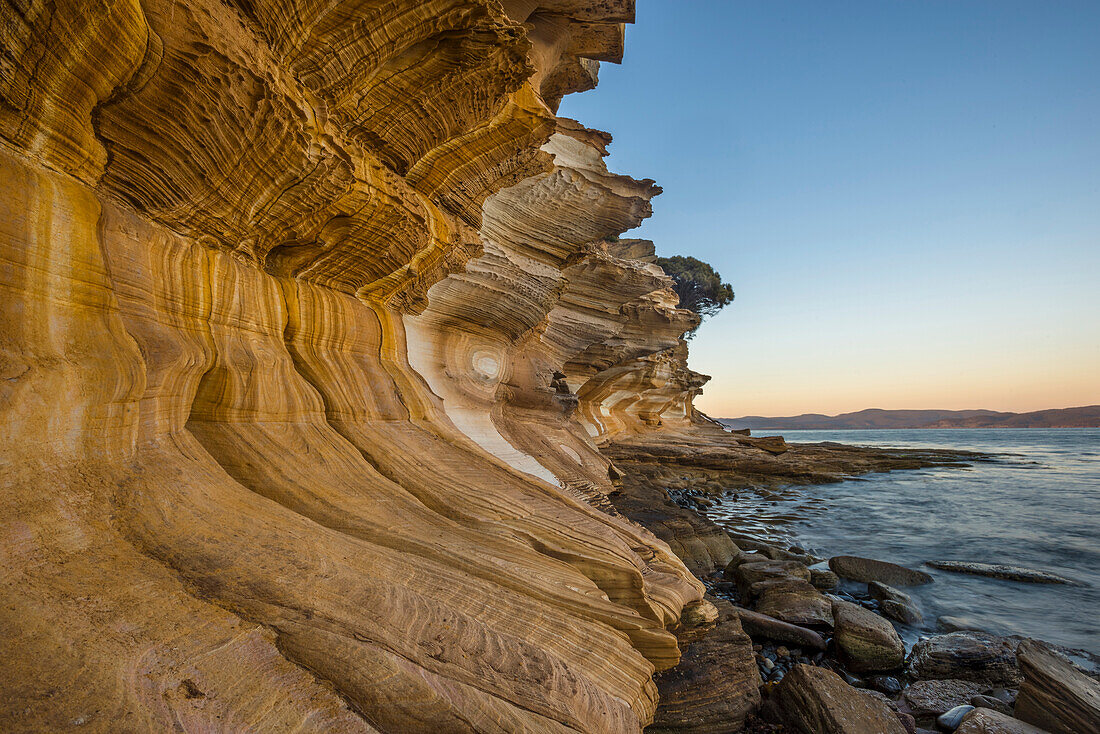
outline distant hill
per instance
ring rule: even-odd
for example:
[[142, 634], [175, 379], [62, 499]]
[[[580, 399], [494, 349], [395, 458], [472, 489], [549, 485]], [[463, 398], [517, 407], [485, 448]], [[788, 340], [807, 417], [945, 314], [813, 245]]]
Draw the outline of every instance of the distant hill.
[[831, 416], [820, 414], [807, 414], [785, 417], [771, 417], [753, 416], [719, 419], [722, 423], [734, 429], [781, 430], [877, 429], [950, 428], [1031, 428], [1100, 427], [1100, 405], [1046, 410], [1024, 413], [999, 412], [986, 410], [893, 410], [871, 409]]

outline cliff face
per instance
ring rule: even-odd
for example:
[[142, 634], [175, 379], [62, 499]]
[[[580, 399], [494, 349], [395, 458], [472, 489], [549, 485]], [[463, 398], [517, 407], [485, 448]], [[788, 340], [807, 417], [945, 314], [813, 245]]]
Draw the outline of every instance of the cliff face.
[[0, 92], [0, 517], [4, 602], [0, 608], [0, 728], [12, 731], [224, 731], [636, 731], [652, 719], [657, 697], [651, 675], [680, 659], [672, 627], [704, 589], [664, 543], [608, 506], [616, 470], [597, 450], [597, 441], [691, 421], [691, 399], [705, 378], [686, 370], [682, 332], [693, 324], [643, 243], [608, 240], [648, 216], [654, 183], [613, 175], [602, 164], [608, 137], [553, 115], [562, 94], [594, 86], [598, 60], [618, 60], [633, 0], [454, 0], [410, 1], [34, 0], [4, 7]]

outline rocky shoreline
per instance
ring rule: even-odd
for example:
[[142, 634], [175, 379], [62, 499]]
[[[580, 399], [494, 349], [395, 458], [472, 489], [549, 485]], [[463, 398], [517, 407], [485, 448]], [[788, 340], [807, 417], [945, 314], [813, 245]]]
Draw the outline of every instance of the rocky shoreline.
[[[1062, 649], [1037, 640], [998, 636], [974, 629], [952, 629], [950, 620], [943, 620], [944, 633], [921, 637], [909, 650], [897, 631], [922, 623], [921, 609], [903, 589], [932, 581], [924, 572], [873, 559], [836, 555], [826, 561], [793, 544], [776, 543], [765, 534], [731, 533], [705, 516], [716, 500], [749, 489], [759, 492], [780, 491], [783, 486], [837, 481], [866, 473], [938, 466], [966, 467], [994, 456], [964, 451], [878, 449], [834, 444], [787, 444], [780, 438], [729, 434], [700, 420], [693, 429], [654, 440], [639, 435], [608, 443], [602, 449], [624, 475], [612, 500], [616, 510], [647, 527], [666, 542], [706, 586], [705, 609], [684, 616], [678, 631], [682, 652], [681, 664], [656, 676], [661, 698], [654, 723], [647, 732], [878, 732], [1065, 733], [1100, 731], [1100, 687], [1096, 670], [1086, 672], [1067, 657], [1100, 663], [1086, 651]], [[1042, 572], [994, 567], [950, 569], [970, 573], [988, 573], [1022, 582], [1049, 582]]]

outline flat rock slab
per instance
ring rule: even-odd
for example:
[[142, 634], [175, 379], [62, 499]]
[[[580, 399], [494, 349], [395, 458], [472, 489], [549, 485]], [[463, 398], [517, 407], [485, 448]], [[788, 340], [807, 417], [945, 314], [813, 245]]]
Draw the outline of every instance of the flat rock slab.
[[1011, 686], [1020, 682], [1020, 673], [1015, 654], [1015, 645], [1007, 639], [977, 631], [959, 631], [923, 640], [915, 645], [909, 658], [908, 671], [911, 677], [919, 680], [944, 679], [966, 680]]
[[1049, 734], [1043, 730], [1017, 719], [987, 708], [977, 708], [962, 721], [962, 723], [954, 734]]
[[760, 637], [773, 640], [791, 643], [800, 647], [818, 650], [826, 650], [826, 644], [823, 638], [815, 631], [779, 620], [761, 613], [738, 607], [736, 610], [745, 631], [753, 638]]
[[934, 580], [929, 574], [888, 562], [853, 556], [836, 556], [829, 559], [829, 568], [841, 577], [867, 583], [874, 581], [895, 586], [916, 586], [930, 583]]
[[1017, 655], [1024, 678], [1016, 701], [1014, 713], [1020, 719], [1055, 734], [1079, 734], [1083, 732], [1100, 732], [1100, 683], [1054, 652], [1049, 646], [1034, 640], [1025, 640], [1019, 647]]
[[791, 729], [802, 734], [905, 734], [906, 730], [885, 703], [848, 685], [835, 673], [827, 669], [806, 665], [797, 665], [783, 678], [769, 702], [778, 716]]
[[972, 697], [979, 694], [985, 689], [986, 685], [970, 681], [949, 679], [941, 680], [917, 681], [908, 687], [903, 694], [906, 702], [916, 716], [936, 716], [960, 705], [969, 704]]
[[926, 565], [937, 569], [960, 573], [984, 576], [1006, 580], [1030, 583], [1049, 584], [1061, 584], [1079, 586], [1080, 582], [1048, 572], [1009, 565], [954, 561], [927, 561]]
[[833, 604], [833, 613], [836, 644], [849, 668], [856, 672], [883, 671], [895, 669], [903, 664], [905, 656], [904, 644], [891, 623], [882, 617], [858, 605], [836, 600]]

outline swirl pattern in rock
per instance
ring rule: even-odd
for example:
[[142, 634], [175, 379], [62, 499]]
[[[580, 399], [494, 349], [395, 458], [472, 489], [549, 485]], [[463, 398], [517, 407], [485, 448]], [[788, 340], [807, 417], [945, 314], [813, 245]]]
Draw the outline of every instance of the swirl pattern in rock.
[[554, 115], [562, 95], [594, 86], [598, 61], [619, 61], [632, 0], [336, 0], [107, 0], [5, 5], [0, 96], [0, 352], [0, 539], [5, 597], [0, 628], [0, 727], [6, 730], [525, 731], [637, 732], [654, 718], [654, 674], [680, 659], [673, 627], [704, 590], [667, 545], [609, 507], [617, 470], [596, 449], [600, 437], [691, 422], [691, 400], [705, 379], [687, 369], [683, 334], [696, 317], [680, 308], [645, 244], [609, 240], [648, 216], [656, 185], [608, 173], [603, 161], [610, 137]]

